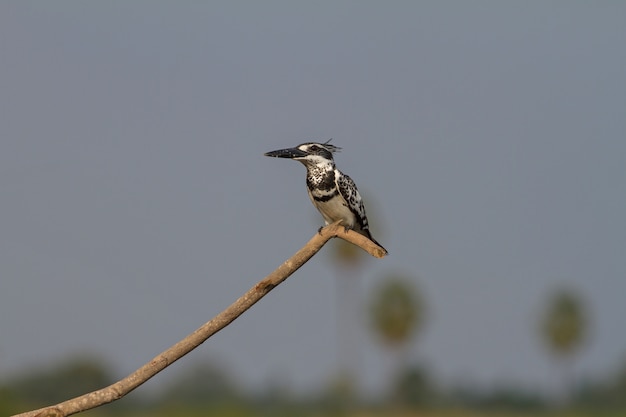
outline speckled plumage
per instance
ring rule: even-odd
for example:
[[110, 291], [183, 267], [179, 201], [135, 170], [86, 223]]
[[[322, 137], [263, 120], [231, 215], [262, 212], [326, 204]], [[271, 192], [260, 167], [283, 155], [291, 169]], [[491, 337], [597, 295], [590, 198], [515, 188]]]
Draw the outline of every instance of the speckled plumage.
[[309, 196], [313, 204], [322, 215], [327, 225], [338, 220], [347, 228], [352, 229], [368, 238], [380, 246], [371, 235], [363, 201], [353, 180], [336, 168], [332, 154], [342, 149], [326, 142], [322, 144], [311, 142], [301, 144], [296, 147], [269, 152], [264, 155], [269, 156], [294, 159], [302, 163], [307, 168], [306, 183]]

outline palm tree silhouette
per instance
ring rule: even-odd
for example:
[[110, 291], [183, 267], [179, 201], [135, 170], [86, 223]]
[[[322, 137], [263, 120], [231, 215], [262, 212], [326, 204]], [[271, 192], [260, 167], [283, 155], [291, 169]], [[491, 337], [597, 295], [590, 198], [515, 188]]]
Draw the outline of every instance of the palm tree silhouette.
[[541, 336], [561, 370], [561, 392], [558, 400], [563, 403], [568, 401], [573, 384], [571, 373], [571, 360], [574, 354], [578, 351], [586, 337], [588, 324], [587, 314], [582, 299], [576, 292], [566, 289], [562, 289], [555, 292], [550, 298], [541, 321]]
[[[411, 339], [420, 331], [423, 326], [425, 315], [425, 309], [423, 300], [412, 281], [404, 276], [393, 274], [384, 278], [378, 290], [374, 292], [370, 306], [371, 327], [373, 331], [394, 356], [393, 370], [389, 373], [392, 381], [398, 381], [405, 372], [408, 364], [408, 349]], [[393, 392], [394, 397], [399, 393]]]

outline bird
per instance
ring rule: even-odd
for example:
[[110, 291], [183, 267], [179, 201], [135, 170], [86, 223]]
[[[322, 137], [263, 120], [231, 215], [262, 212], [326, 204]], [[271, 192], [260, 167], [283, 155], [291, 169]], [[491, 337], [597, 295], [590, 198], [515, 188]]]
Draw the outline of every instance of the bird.
[[263, 155], [270, 157], [287, 158], [301, 162], [307, 169], [306, 180], [307, 190], [311, 201], [324, 218], [326, 225], [340, 220], [346, 230], [351, 229], [359, 233], [384, 249], [371, 235], [363, 201], [353, 180], [337, 168], [332, 154], [338, 152], [341, 148], [329, 143], [330, 140], [324, 143], [310, 142], [303, 143], [294, 147], [267, 152]]

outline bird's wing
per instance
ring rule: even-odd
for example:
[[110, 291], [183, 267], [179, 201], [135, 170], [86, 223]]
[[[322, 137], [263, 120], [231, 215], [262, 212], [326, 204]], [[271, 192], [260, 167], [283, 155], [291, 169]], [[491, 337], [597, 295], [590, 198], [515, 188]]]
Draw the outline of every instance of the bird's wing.
[[347, 175], [342, 173], [339, 175], [335, 175], [336, 179], [337, 187], [341, 195], [346, 202], [349, 209], [354, 213], [359, 229], [365, 231], [369, 236], [368, 223], [363, 202], [361, 197], [353, 180]]

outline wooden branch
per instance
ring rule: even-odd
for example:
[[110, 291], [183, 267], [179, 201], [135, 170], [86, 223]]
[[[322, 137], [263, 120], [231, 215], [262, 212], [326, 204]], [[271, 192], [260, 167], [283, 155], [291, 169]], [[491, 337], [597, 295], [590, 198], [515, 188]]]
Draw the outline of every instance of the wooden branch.
[[15, 415], [14, 417], [64, 417], [94, 408], [118, 400], [197, 347], [237, 318], [274, 288], [285, 280], [318, 252], [327, 241], [334, 237], [339, 237], [359, 246], [375, 257], [380, 258], [386, 256], [386, 251], [365, 237], [353, 231], [348, 231], [336, 222], [323, 228], [301, 249], [227, 308], [188, 336], [157, 356], [137, 370], [123, 379], [104, 388], [66, 401], [55, 405]]

